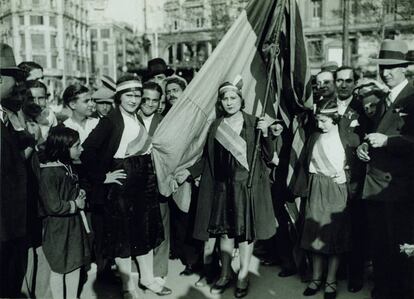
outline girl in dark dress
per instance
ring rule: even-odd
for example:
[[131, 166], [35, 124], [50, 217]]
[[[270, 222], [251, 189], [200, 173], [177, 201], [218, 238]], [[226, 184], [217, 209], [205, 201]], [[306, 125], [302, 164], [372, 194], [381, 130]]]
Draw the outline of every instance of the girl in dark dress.
[[[276, 224], [270, 192], [270, 185], [266, 170], [265, 160], [270, 161], [273, 155], [272, 143], [268, 134], [268, 124], [263, 120], [247, 114], [242, 111], [244, 104], [240, 89], [231, 83], [225, 82], [220, 86], [218, 96], [218, 107], [222, 114], [211, 126], [203, 156], [203, 160], [189, 171], [194, 178], [198, 176], [196, 169], [202, 169], [200, 186], [195, 221], [194, 238], [205, 241], [204, 254], [204, 262], [206, 270], [211, 264], [211, 258], [216, 240], [220, 240], [221, 263], [222, 267], [220, 277], [211, 288], [211, 292], [215, 294], [222, 293], [230, 284], [233, 278], [233, 273], [231, 267], [231, 258], [237, 241], [240, 253], [240, 270], [237, 276], [237, 282], [235, 296], [239, 298], [247, 295], [249, 282], [248, 277], [248, 270], [255, 240], [270, 238], [275, 232]], [[256, 134], [260, 134], [261, 144], [253, 175], [252, 186], [248, 188], [248, 178], [251, 171]]]
[[76, 298], [79, 285], [80, 268], [90, 262], [90, 250], [87, 235], [79, 211], [85, 207], [85, 192], [79, 188], [78, 178], [72, 169], [72, 161], [78, 160], [82, 150], [78, 133], [71, 129], [60, 126], [51, 129], [46, 142], [44, 154], [40, 166], [39, 191], [41, 199], [41, 215], [44, 216], [43, 223], [43, 250], [51, 269], [50, 284], [53, 298]]
[[[136, 113], [141, 103], [142, 91], [142, 83], [132, 76], [125, 76], [118, 79], [116, 93], [114, 98], [116, 106], [107, 116], [102, 118], [97, 126], [91, 133], [83, 144], [85, 149], [81, 159], [88, 169], [90, 179], [93, 183], [91, 201], [102, 204], [104, 208], [104, 228], [103, 252], [106, 257], [115, 259], [123, 284], [123, 293], [125, 298], [134, 298], [138, 297], [132, 278], [131, 267], [132, 258], [137, 258], [140, 270], [140, 288], [151, 291], [159, 295], [167, 295], [171, 293], [170, 289], [159, 284], [153, 273], [153, 250], [164, 240], [164, 233], [157, 190], [155, 173], [153, 167], [151, 155], [151, 143], [144, 126], [140, 123]], [[105, 178], [116, 173], [122, 173], [124, 177], [106, 186]]]

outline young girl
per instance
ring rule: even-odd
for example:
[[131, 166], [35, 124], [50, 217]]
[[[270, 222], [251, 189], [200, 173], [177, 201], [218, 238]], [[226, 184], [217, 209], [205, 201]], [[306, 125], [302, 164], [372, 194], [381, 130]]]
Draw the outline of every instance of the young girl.
[[[270, 185], [266, 172], [265, 160], [270, 161], [273, 155], [272, 144], [268, 135], [268, 126], [264, 121], [243, 112], [244, 102], [240, 88], [226, 81], [219, 87], [218, 96], [218, 107], [222, 114], [211, 126], [203, 156], [201, 179], [195, 221], [194, 238], [205, 241], [204, 254], [204, 261], [206, 269], [211, 268], [212, 256], [216, 239], [220, 240], [221, 263], [222, 267], [220, 276], [211, 289], [212, 294], [222, 293], [229, 286], [233, 279], [231, 260], [236, 241], [240, 251], [240, 269], [237, 275], [237, 281], [235, 295], [238, 299], [247, 295], [249, 283], [248, 278], [249, 263], [252, 256], [254, 241], [258, 239], [268, 239], [275, 233], [276, 226], [270, 190]], [[249, 174], [252, 169], [252, 160], [256, 135], [260, 133], [261, 145], [255, 167], [251, 188], [247, 187]], [[199, 176], [195, 171], [196, 165], [190, 172], [194, 178]]]
[[78, 160], [82, 150], [78, 133], [70, 128], [59, 126], [51, 129], [45, 145], [45, 149], [40, 159], [40, 173], [39, 184], [41, 203], [40, 215], [44, 216], [43, 223], [43, 250], [51, 269], [50, 284], [53, 298], [76, 298], [78, 293], [80, 268], [89, 262], [90, 258], [87, 235], [79, 211], [83, 209], [85, 204], [85, 192], [79, 188], [77, 175], [72, 170], [72, 161]]
[[[315, 112], [316, 123], [319, 130], [310, 136], [306, 149], [307, 158], [306, 163], [308, 178], [308, 193], [305, 211], [305, 220], [301, 242], [301, 247], [311, 252], [313, 265], [313, 276], [312, 280], [304, 292], [304, 296], [314, 296], [322, 286], [322, 279], [326, 276], [325, 289], [325, 298], [336, 298], [336, 274], [339, 263], [339, 256], [350, 250], [350, 222], [347, 207], [348, 193], [347, 189], [346, 160], [345, 150], [346, 136], [340, 136], [338, 124], [340, 118], [336, 102], [328, 100], [319, 102]], [[327, 262], [327, 274], [323, 273], [323, 262]]]

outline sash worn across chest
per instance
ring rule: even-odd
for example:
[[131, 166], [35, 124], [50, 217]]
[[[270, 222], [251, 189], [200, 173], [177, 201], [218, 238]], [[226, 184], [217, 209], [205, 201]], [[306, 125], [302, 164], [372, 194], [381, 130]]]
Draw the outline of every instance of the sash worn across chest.
[[249, 170], [249, 166], [247, 160], [247, 145], [245, 140], [232, 129], [229, 125], [222, 121], [218, 127], [215, 135], [215, 139], [227, 150], [231, 153], [234, 158], [246, 169]]
[[147, 154], [151, 148], [152, 140], [151, 136], [148, 134], [146, 128], [139, 122], [138, 122], [140, 129], [137, 137], [129, 143], [128, 143], [126, 152], [125, 156], [128, 157], [142, 155]]

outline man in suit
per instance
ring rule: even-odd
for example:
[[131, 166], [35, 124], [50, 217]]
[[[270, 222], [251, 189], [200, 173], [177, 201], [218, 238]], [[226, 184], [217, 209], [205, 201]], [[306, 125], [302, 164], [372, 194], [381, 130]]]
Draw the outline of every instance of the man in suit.
[[349, 137], [344, 139], [348, 141], [344, 149], [350, 153], [347, 157], [353, 157], [347, 163], [350, 176], [349, 188], [350, 192], [349, 201], [349, 207], [351, 216], [352, 240], [351, 251], [347, 257], [348, 275], [348, 290], [351, 292], [357, 292], [361, 290], [363, 286], [364, 254], [365, 250], [365, 233], [364, 235], [365, 221], [364, 209], [361, 198], [361, 195], [365, 171], [365, 165], [354, 154], [357, 147], [361, 142], [364, 137], [367, 121], [361, 102], [357, 98], [353, 96], [353, 91], [356, 86], [357, 76], [353, 68], [346, 66], [342, 66], [335, 71], [335, 80], [338, 109], [338, 113], [342, 116], [339, 122], [339, 129], [341, 134]]
[[318, 94], [321, 98], [318, 100], [322, 100], [322, 99], [326, 100], [330, 99], [334, 100], [336, 95], [336, 92], [334, 78], [334, 72], [324, 69], [316, 75], [317, 91]]
[[[0, 288], [0, 298], [15, 298], [22, 297], [21, 292], [22, 285], [27, 265], [27, 193], [27, 173], [23, 151], [29, 143], [24, 142], [21, 135], [25, 133], [23, 127], [20, 127], [17, 118], [17, 113], [21, 107], [23, 99], [14, 93], [17, 81], [23, 81], [26, 75], [24, 71], [16, 67], [13, 51], [11, 47], [5, 44], [0, 44], [0, 95], [1, 103], [0, 107], [1, 149], [1, 186], [0, 209], [0, 275], [1, 279]], [[35, 145], [32, 141], [31, 147]]]
[[[146, 129], [149, 135], [152, 137], [163, 117], [161, 114], [157, 113], [163, 93], [161, 86], [157, 83], [152, 81], [148, 81], [143, 84], [143, 94], [140, 109], [138, 113], [139, 119]], [[165, 284], [164, 277], [166, 277], [168, 273], [168, 265], [170, 245], [170, 213], [167, 198], [160, 196], [159, 195], [161, 215], [163, 220], [164, 234], [164, 240], [158, 247], [154, 249], [154, 275], [160, 284]]]
[[111, 90], [104, 86], [101, 86], [103, 87], [98, 88], [91, 96], [94, 101], [96, 104], [96, 111], [90, 116], [92, 117], [100, 119], [101, 118], [108, 115], [108, 114], [111, 110], [113, 107], [114, 102], [113, 98], [115, 94], [115, 92]]
[[[414, 233], [414, 128], [414, 88], [408, 81], [405, 75], [408, 63], [405, 56], [408, 50], [406, 43], [398, 40], [383, 40], [378, 59], [373, 60], [379, 64], [379, 70], [382, 81], [386, 84], [382, 88], [384, 93], [377, 107], [378, 112], [373, 119], [373, 132], [367, 135], [364, 142], [357, 148], [357, 155], [363, 161], [367, 162], [367, 168], [362, 197], [367, 203], [368, 228], [371, 239], [374, 282], [373, 299], [385, 299], [398, 298], [403, 299], [414, 298], [414, 260], [400, 253], [400, 245], [406, 243], [413, 243]], [[381, 87], [381, 83], [374, 82], [375, 86]]]

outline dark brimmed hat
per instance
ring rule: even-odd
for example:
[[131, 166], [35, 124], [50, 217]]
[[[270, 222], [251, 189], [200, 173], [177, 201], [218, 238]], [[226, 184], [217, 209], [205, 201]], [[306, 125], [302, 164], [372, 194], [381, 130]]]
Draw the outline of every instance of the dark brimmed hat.
[[371, 59], [371, 61], [380, 65], [398, 65], [411, 64], [412, 62], [407, 60], [406, 55], [408, 51], [408, 47], [405, 41], [399, 40], [391, 40], [387, 39], [389, 40], [384, 40], [381, 44], [379, 54], [377, 59]]
[[0, 74], [6, 76], [14, 77], [16, 80], [21, 81], [25, 80], [27, 73], [21, 69], [16, 66], [16, 64], [14, 54], [12, 49], [9, 45], [2, 43], [0, 43]]
[[149, 59], [148, 64], [147, 77], [150, 78], [160, 74], [165, 74], [167, 77], [172, 75], [174, 72], [174, 70], [170, 68], [162, 58], [155, 58], [150, 60]]

